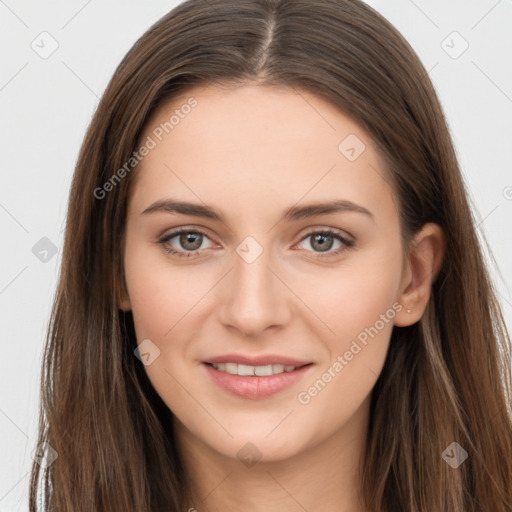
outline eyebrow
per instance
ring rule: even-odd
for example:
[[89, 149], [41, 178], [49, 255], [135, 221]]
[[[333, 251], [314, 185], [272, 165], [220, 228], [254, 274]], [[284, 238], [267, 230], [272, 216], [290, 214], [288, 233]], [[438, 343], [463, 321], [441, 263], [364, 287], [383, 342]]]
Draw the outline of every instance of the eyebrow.
[[[280, 220], [293, 221], [316, 216], [342, 212], [352, 212], [364, 214], [373, 220], [374, 216], [369, 210], [348, 200], [333, 200], [335, 201], [310, 203], [302, 206], [293, 206], [284, 211]], [[141, 215], [151, 214], [157, 212], [175, 213], [210, 219], [225, 223], [225, 217], [221, 212], [212, 207], [207, 205], [169, 199], [162, 199], [156, 201], [144, 210]]]

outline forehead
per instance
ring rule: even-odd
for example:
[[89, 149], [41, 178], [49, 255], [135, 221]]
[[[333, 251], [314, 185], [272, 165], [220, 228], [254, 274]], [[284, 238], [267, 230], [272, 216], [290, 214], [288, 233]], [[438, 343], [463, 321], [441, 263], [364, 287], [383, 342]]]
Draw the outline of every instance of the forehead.
[[394, 208], [393, 195], [377, 150], [369, 135], [354, 121], [329, 102], [306, 91], [286, 87], [280, 88], [252, 85], [196, 87], [162, 105], [153, 115], [146, 125], [141, 142], [151, 140], [152, 148], [137, 166], [133, 198], [139, 204], [160, 198], [168, 194], [185, 200], [200, 199], [213, 204], [226, 204], [227, 200], [233, 207], [256, 208], [281, 203], [288, 205], [303, 199], [309, 201], [345, 198], [366, 205], [379, 203], [384, 208]]

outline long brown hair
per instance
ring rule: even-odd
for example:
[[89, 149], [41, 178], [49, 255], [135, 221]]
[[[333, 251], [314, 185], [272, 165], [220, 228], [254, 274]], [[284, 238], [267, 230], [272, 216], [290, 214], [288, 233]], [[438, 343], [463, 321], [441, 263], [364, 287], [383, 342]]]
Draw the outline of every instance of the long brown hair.
[[[410, 327], [394, 327], [385, 366], [373, 390], [365, 459], [362, 476], [367, 509], [380, 512], [410, 511], [477, 512], [512, 511], [512, 436], [510, 339], [476, 233], [475, 222], [443, 112], [427, 72], [408, 43], [390, 23], [360, 0], [187, 0], [159, 20], [135, 44], [117, 68], [101, 100], [82, 145], [71, 188], [61, 271], [45, 346], [38, 445], [46, 441], [59, 457], [46, 467], [33, 463], [30, 493], [30, 510], [97, 512], [117, 510], [142, 512], [179, 511], [187, 485], [172, 429], [172, 414], [152, 387], [134, 351], [137, 345], [131, 313], [124, 313], [118, 306], [124, 284], [122, 250], [128, 189], [134, 173], [115, 173], [130, 160], [149, 118], [159, 106], [195, 85], [250, 82], [308, 91], [326, 99], [368, 130], [383, 157], [398, 200], [404, 248], [424, 223], [435, 222], [443, 228], [447, 244], [442, 268], [434, 281], [430, 301], [421, 320]], [[444, 462], [443, 453], [456, 441], [469, 455], [457, 469]]]

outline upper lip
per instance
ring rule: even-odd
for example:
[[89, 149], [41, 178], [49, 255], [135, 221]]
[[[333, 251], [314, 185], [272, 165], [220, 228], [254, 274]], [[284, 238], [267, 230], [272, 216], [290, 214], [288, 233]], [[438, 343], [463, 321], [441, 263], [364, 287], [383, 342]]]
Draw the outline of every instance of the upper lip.
[[221, 356], [211, 357], [202, 361], [205, 363], [212, 363], [216, 364], [221, 363], [228, 363], [228, 362], [252, 366], [278, 365], [279, 364], [286, 366], [300, 367], [311, 363], [311, 361], [304, 360], [300, 360], [284, 356], [270, 354], [255, 356], [249, 356], [238, 354], [226, 354]]

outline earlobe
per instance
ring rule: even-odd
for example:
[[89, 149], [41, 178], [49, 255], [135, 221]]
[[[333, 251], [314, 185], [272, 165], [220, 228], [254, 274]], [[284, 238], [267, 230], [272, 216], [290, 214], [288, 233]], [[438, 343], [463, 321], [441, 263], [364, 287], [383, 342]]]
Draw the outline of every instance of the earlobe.
[[420, 320], [430, 298], [432, 285], [441, 267], [445, 250], [445, 239], [443, 231], [437, 224], [427, 223], [415, 237], [408, 254], [408, 267], [409, 276], [404, 289], [398, 299], [403, 309], [396, 315], [394, 325], [399, 326], [409, 326]]
[[131, 310], [131, 306], [129, 300], [124, 301], [124, 300], [120, 302], [119, 307], [122, 311], [127, 312]]
[[124, 310], [122, 311], [127, 312], [131, 310], [131, 305], [128, 293], [126, 288], [124, 284], [119, 292], [118, 305], [119, 309]]

